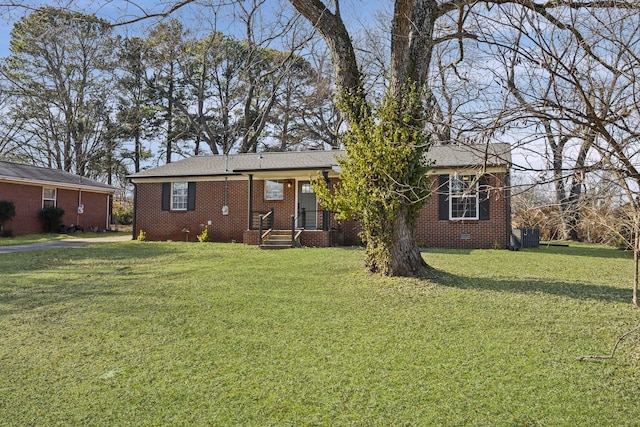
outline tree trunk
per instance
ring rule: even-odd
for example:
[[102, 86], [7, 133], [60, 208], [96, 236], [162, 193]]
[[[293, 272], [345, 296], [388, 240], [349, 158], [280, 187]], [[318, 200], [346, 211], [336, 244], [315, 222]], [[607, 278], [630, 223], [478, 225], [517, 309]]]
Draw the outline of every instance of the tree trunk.
[[[588, 153], [592, 146], [596, 135], [589, 131], [584, 139], [574, 166], [574, 171], [572, 177], [572, 181], [568, 197], [559, 199], [561, 206], [563, 222], [563, 240], [579, 240], [578, 231], [578, 226], [580, 219], [579, 203], [582, 191], [582, 185], [585, 179], [585, 166]], [[562, 168], [562, 161], [560, 165], [560, 171]]]
[[638, 248], [637, 242], [634, 246], [634, 278], [633, 293], [633, 297], [632, 301], [635, 308], [640, 308], [638, 301], [639, 277], [639, 258], [640, 248]]
[[344, 108], [347, 121], [359, 120], [362, 114], [368, 115], [368, 111], [363, 111], [366, 106], [364, 89], [362, 83], [361, 74], [358, 67], [355, 53], [350, 36], [339, 14], [333, 14], [321, 0], [290, 0], [293, 6], [311, 23], [324, 39], [329, 49], [331, 62], [334, 68], [335, 83], [339, 94], [343, 96], [343, 101], [348, 105]]
[[[410, 82], [422, 88], [425, 84], [433, 47], [432, 39], [437, 5], [435, 0], [396, 0], [392, 28], [390, 86], [394, 95], [401, 96], [402, 89]], [[350, 36], [342, 20], [336, 3], [335, 13], [331, 12], [321, 0], [289, 0], [293, 5], [316, 29], [322, 36], [327, 44], [334, 69], [335, 81], [347, 123], [359, 123], [371, 116], [371, 108], [367, 101]], [[410, 220], [410, 207], [402, 204], [396, 212], [392, 213], [391, 229], [373, 230], [372, 232], [382, 234], [367, 241], [367, 254], [366, 265], [370, 271], [390, 276], [418, 276], [426, 274], [429, 268], [422, 258], [415, 239], [414, 225]]]
[[634, 239], [633, 243], [634, 253], [634, 273], [633, 296], [632, 301], [635, 308], [640, 308], [638, 300], [638, 293], [640, 276], [639, 275], [640, 251], [640, 226], [637, 219], [638, 216], [637, 207], [635, 212], [636, 218], [633, 237]]
[[[134, 163], [135, 173], [140, 172], [140, 163], [142, 151], [141, 147], [140, 134], [140, 127], [138, 122], [135, 127], [134, 144]], [[137, 113], [139, 110], [137, 108]], [[139, 112], [138, 114], [139, 117]]]
[[407, 222], [408, 214], [406, 207], [402, 207], [397, 218], [394, 222], [391, 246], [390, 275], [397, 276], [424, 276], [431, 269], [424, 260], [418, 247], [415, 238], [414, 226]]
[[173, 110], [174, 74], [174, 66], [173, 59], [171, 59], [169, 77], [168, 98], [168, 105], [166, 115], [167, 130], [166, 149], [166, 164], [171, 163], [172, 159], [173, 143]]
[[399, 93], [408, 81], [415, 83], [420, 87], [425, 86], [432, 55], [433, 45], [433, 35], [435, 20], [437, 13], [437, 3], [433, 0], [396, 0], [392, 25], [391, 44], [390, 85], [393, 93]]

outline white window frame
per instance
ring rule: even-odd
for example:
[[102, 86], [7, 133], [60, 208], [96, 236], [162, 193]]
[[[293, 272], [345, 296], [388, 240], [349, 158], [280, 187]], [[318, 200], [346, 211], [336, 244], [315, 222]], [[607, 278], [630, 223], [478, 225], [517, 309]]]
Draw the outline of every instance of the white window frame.
[[[475, 175], [461, 175], [455, 174], [449, 176], [449, 219], [454, 221], [467, 220], [479, 220], [479, 181]], [[454, 210], [456, 204], [464, 206], [464, 205], [473, 206], [475, 215], [471, 216], [471, 210], [462, 209], [458, 208]]]
[[[54, 207], [58, 206], [57, 205], [57, 190], [56, 188], [48, 187], [43, 187], [42, 196], [42, 208], [49, 207], [49, 206]], [[49, 194], [47, 194], [48, 191], [52, 191], [53, 195]], [[45, 202], [52, 202], [52, 204], [48, 203]]]
[[176, 182], [171, 182], [171, 210], [180, 211], [186, 211], [188, 208], [188, 194], [189, 194], [187, 181], [180, 181]]
[[264, 195], [264, 200], [284, 200], [284, 180], [265, 180], [264, 189], [265, 190]]

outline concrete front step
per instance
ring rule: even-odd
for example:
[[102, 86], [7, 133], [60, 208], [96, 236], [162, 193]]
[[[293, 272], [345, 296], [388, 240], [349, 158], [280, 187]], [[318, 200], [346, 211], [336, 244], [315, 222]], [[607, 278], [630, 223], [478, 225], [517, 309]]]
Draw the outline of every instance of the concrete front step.
[[260, 247], [263, 249], [288, 249], [292, 247], [291, 242], [291, 232], [275, 232], [268, 235], [266, 239], [262, 241], [262, 245]]
[[269, 234], [266, 238], [262, 243], [261, 248], [264, 249], [286, 249], [292, 247], [291, 240], [291, 234], [290, 233], [286, 234]]

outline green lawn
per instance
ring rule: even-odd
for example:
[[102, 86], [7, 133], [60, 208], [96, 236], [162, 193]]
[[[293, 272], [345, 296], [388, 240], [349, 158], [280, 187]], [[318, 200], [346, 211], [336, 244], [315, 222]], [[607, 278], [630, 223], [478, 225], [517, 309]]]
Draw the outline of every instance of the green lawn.
[[131, 232], [123, 232], [102, 232], [98, 233], [94, 232], [76, 232], [72, 234], [57, 234], [47, 233], [29, 234], [12, 237], [0, 237], [0, 246], [19, 245], [25, 244], [38, 243], [55, 240], [59, 240], [79, 238], [91, 238], [112, 237], [115, 235], [131, 235]]
[[425, 260], [439, 270], [437, 282], [371, 277], [362, 271], [363, 250], [342, 248], [265, 251], [237, 244], [157, 243], [132, 241], [70, 249], [0, 255], [0, 420], [2, 425], [156, 425], [280, 426], [285, 425], [353, 425], [612, 426], [637, 425], [640, 414], [639, 336], [631, 336], [620, 345], [616, 359], [577, 362], [580, 355], [609, 353], [616, 338], [639, 322], [639, 313], [631, 308], [632, 255], [610, 249], [585, 246], [564, 248], [552, 247], [515, 252], [434, 250], [424, 252]]

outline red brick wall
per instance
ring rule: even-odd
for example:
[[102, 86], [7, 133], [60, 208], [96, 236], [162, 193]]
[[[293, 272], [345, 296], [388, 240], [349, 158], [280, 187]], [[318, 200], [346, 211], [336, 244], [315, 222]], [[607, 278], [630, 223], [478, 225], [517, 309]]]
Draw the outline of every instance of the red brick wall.
[[[8, 183], [2, 182], [0, 186], [0, 199], [12, 201], [16, 208], [16, 215], [12, 220], [5, 223], [4, 230], [11, 230], [14, 235], [42, 232], [41, 224], [37, 214], [42, 207], [42, 186]], [[79, 215], [77, 213], [79, 190], [57, 188], [57, 207], [62, 208], [65, 212], [61, 222], [66, 225], [81, 225], [87, 232], [92, 225], [102, 230], [106, 227], [108, 211], [108, 194], [98, 193], [82, 190], [81, 201], [84, 206], [84, 213]]]
[[[227, 197], [228, 215], [223, 215], [222, 209], [224, 205], [225, 187], [225, 181], [202, 181], [196, 183], [195, 211], [162, 211], [162, 183], [142, 183], [136, 184], [136, 212], [134, 237], [138, 236], [140, 229], [144, 231], [148, 240], [197, 241], [197, 237], [207, 225], [211, 240], [221, 242], [242, 241], [244, 231], [248, 226], [248, 201], [247, 197], [248, 181], [231, 181], [227, 182]], [[188, 229], [190, 233], [184, 233], [182, 229]]]
[[[253, 212], [267, 212], [273, 208], [274, 212], [274, 229], [282, 229], [287, 230], [291, 228], [291, 215], [296, 213], [296, 209], [295, 203], [296, 197], [296, 184], [294, 180], [291, 180], [291, 186], [287, 188], [287, 180], [284, 180], [284, 191], [283, 200], [265, 200], [265, 181], [254, 179], [253, 184]], [[245, 207], [249, 201], [245, 195]]]
[[[454, 221], [438, 219], [438, 197], [436, 193], [431, 196], [419, 217], [416, 229], [416, 234], [418, 242], [426, 247], [478, 249], [483, 248], [506, 248], [508, 244], [509, 232], [507, 228], [507, 221], [510, 221], [510, 214], [507, 210], [507, 200], [503, 188], [506, 175], [502, 173], [489, 176], [489, 187], [500, 189], [490, 191], [489, 220], [460, 220]], [[431, 178], [436, 185], [437, 176]]]
[[[143, 229], [148, 240], [197, 241], [197, 236], [210, 219], [209, 233], [213, 241], [227, 242], [234, 241], [241, 242], [246, 238], [248, 244], [257, 244], [257, 234], [245, 233], [248, 227], [248, 180], [228, 181], [227, 202], [229, 209], [228, 215], [223, 215], [225, 181], [196, 182], [196, 203], [194, 211], [161, 211], [162, 183], [140, 183], [136, 185], [137, 196], [135, 237]], [[507, 221], [506, 199], [501, 189], [490, 194], [490, 219], [481, 221], [438, 221], [438, 196], [434, 193], [419, 218], [416, 231], [418, 242], [429, 247], [466, 248], [483, 248], [504, 247], [508, 244]], [[285, 180], [283, 200], [264, 200], [264, 180], [253, 179], [253, 212], [274, 210], [274, 229], [288, 230], [291, 226], [291, 215], [295, 210], [296, 184], [288, 188]], [[333, 238], [329, 239], [328, 234], [307, 232], [302, 235], [302, 244], [309, 246], [325, 246], [340, 241], [346, 245], [355, 245], [359, 243], [357, 222], [346, 220], [337, 221], [332, 213], [329, 226], [334, 233]], [[489, 186], [501, 188], [505, 174], [490, 177]], [[184, 233], [182, 229], [188, 229], [191, 233]]]
[[15, 204], [16, 214], [14, 218], [10, 221], [5, 222], [4, 227], [5, 231], [12, 231], [13, 235], [17, 235], [41, 232], [41, 225], [38, 216], [38, 212], [42, 207], [42, 187], [8, 183], [0, 183], [0, 199], [10, 201]]

